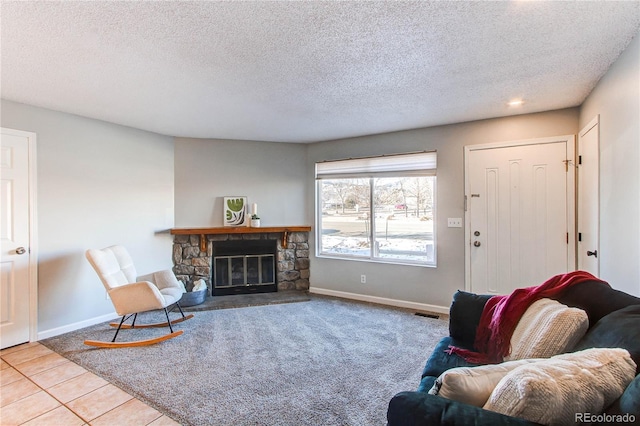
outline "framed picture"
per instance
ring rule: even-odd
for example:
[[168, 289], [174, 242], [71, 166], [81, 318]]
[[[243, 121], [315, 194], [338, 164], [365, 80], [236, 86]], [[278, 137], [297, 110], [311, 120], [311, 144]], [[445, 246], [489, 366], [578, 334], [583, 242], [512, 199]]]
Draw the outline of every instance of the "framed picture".
[[247, 217], [247, 196], [228, 196], [224, 197], [223, 210], [223, 222], [224, 226], [245, 226]]

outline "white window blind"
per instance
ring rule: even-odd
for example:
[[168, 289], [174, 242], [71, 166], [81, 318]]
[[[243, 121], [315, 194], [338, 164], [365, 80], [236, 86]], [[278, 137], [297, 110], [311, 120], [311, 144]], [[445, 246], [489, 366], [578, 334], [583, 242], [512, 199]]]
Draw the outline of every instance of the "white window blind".
[[435, 151], [429, 152], [401, 154], [331, 161], [322, 162], [316, 164], [316, 179], [335, 179], [353, 177], [358, 177], [409, 176], [413, 175], [428, 176], [436, 176], [437, 156]]

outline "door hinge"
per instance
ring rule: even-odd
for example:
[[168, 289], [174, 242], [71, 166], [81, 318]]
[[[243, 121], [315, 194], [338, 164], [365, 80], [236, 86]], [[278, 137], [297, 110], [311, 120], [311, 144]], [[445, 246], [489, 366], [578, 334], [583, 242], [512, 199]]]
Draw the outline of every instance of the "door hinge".
[[569, 234], [567, 231], [566, 236], [566, 243], [569, 244]]
[[578, 234], [578, 242], [581, 242], [582, 240], [582, 235], [580, 231]]
[[580, 154], [578, 157], [578, 164], [581, 165], [582, 165], [582, 157]]

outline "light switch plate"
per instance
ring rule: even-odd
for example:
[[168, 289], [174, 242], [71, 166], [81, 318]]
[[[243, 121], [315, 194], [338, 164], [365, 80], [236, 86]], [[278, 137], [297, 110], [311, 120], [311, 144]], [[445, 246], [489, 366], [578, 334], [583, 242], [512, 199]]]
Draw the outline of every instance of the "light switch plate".
[[461, 228], [462, 226], [462, 218], [448, 218], [448, 227], [453, 228]]

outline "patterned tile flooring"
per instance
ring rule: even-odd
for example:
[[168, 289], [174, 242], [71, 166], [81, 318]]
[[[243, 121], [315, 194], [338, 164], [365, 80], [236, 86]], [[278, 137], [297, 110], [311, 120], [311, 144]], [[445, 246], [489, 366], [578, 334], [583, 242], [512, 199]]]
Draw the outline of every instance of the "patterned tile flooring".
[[63, 425], [68, 426], [79, 425], [158, 426], [179, 425], [175, 421], [99, 377], [54, 352], [37, 342], [32, 342], [0, 351], [0, 426], [19, 425]]

